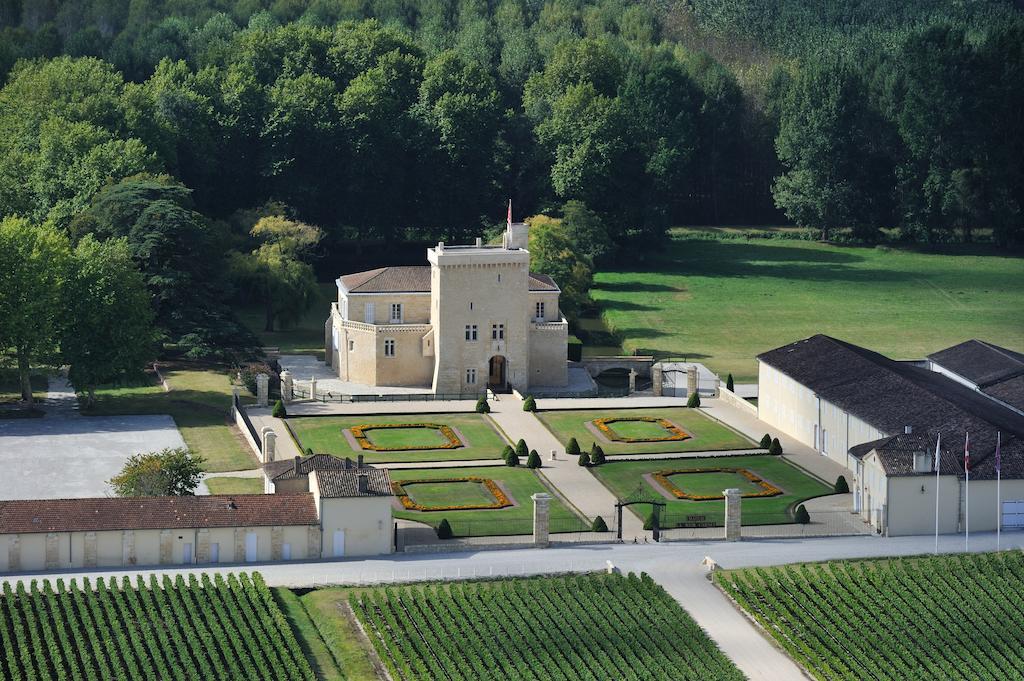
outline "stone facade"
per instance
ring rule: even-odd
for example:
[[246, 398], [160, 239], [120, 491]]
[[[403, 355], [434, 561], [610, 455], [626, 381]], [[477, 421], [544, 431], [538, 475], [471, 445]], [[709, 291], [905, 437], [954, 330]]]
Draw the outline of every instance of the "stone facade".
[[373, 386], [404, 386], [429, 387], [436, 393], [482, 393], [487, 387], [502, 389], [512, 386], [524, 391], [531, 386], [564, 386], [567, 382], [567, 348], [568, 326], [558, 307], [560, 290], [553, 281], [529, 272], [530, 254], [526, 248], [527, 224], [510, 224], [502, 246], [447, 246], [441, 243], [427, 251], [428, 267], [385, 268], [341, 277], [338, 281], [339, 296], [325, 325], [325, 358], [343, 380]]

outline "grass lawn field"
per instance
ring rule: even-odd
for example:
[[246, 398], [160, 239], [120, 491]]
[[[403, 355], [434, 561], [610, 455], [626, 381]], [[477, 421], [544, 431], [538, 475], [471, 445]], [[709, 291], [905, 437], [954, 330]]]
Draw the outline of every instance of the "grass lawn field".
[[[410, 462], [486, 459], [499, 458], [506, 443], [487, 417], [479, 414], [415, 414], [344, 417], [340, 416], [290, 417], [285, 421], [304, 452], [310, 447], [314, 452], [353, 457], [362, 453], [367, 463]], [[404, 451], [377, 451], [354, 448], [345, 437], [343, 430], [366, 424], [410, 424], [429, 423], [448, 426], [454, 429], [466, 446], [450, 449], [411, 450]], [[368, 432], [371, 442], [383, 446], [426, 446], [434, 443], [441, 444], [446, 441], [436, 429], [375, 429]]]
[[[832, 493], [832, 489], [807, 475], [781, 458], [766, 455], [740, 456], [610, 462], [590, 469], [619, 499], [631, 496], [640, 488], [646, 496], [662, 497], [662, 486], [643, 476], [660, 471], [701, 468], [743, 468], [783, 491], [781, 495], [762, 498], [743, 498], [742, 503], [742, 520], [745, 525], [788, 523], [792, 521], [792, 511], [798, 503], [807, 499]], [[739, 486], [744, 493], [761, 491], [761, 486], [753, 486], [746, 480], [735, 474], [717, 472], [668, 476], [671, 482], [687, 493], [720, 495], [723, 489]], [[709, 523], [721, 524], [724, 516], [724, 500], [718, 499], [697, 501], [686, 499], [665, 498], [667, 522], [663, 521], [663, 527], [669, 527], [689, 515], [704, 515]], [[648, 503], [629, 506], [640, 518], [646, 518], [652, 508]]]
[[[696, 410], [683, 408], [653, 409], [587, 410], [541, 411], [536, 414], [564, 445], [574, 436], [582, 449], [588, 451], [592, 443], [598, 442], [607, 455], [672, 452], [711, 451], [752, 448], [758, 446], [743, 436]], [[665, 418], [682, 429], [692, 437], [684, 440], [629, 443], [603, 440], [588, 426], [595, 418], [618, 418], [641, 417]], [[625, 435], [633, 433], [640, 437], [658, 437], [668, 433], [655, 424], [618, 421], [609, 425], [615, 432]]]
[[391, 428], [371, 429], [366, 431], [367, 437], [373, 446], [383, 449], [407, 449], [440, 448], [449, 442], [438, 428], [425, 428], [410, 427], [406, 428]]
[[265, 311], [262, 305], [244, 307], [238, 310], [238, 317], [257, 337], [263, 346], [278, 347], [283, 354], [306, 354], [315, 355], [322, 359], [324, 348], [324, 323], [329, 313], [330, 303], [337, 300], [338, 291], [335, 282], [318, 284], [319, 297], [303, 315], [298, 323], [286, 329], [268, 332], [263, 330], [265, 326]]
[[[534, 471], [525, 467], [513, 468], [502, 466], [484, 467], [417, 469], [391, 469], [390, 474], [392, 481], [429, 480], [448, 478], [478, 477], [492, 479], [516, 505], [503, 509], [427, 511], [395, 510], [394, 517], [422, 522], [435, 527], [446, 517], [455, 536], [479, 536], [532, 533], [533, 502], [530, 496], [540, 492], [550, 492], [541, 482]], [[476, 489], [468, 489], [467, 483], [412, 484], [408, 490], [414, 500], [432, 505], [457, 505], [487, 498], [487, 504], [491, 499], [484, 489], [481, 494], [480, 485], [472, 484]], [[551, 532], [566, 531], [571, 527], [575, 530], [579, 521], [575, 514], [556, 497], [550, 504]]]
[[182, 365], [178, 367], [161, 367], [161, 372], [173, 390], [166, 392], [153, 376], [147, 373], [152, 382], [142, 386], [98, 389], [95, 407], [84, 413], [94, 415], [167, 414], [172, 416], [190, 450], [206, 458], [205, 469], [212, 472], [253, 469], [257, 467], [257, 460], [229, 424], [227, 416], [231, 401], [231, 388], [227, 375], [219, 371]]
[[1024, 258], [998, 255], [959, 255], [927, 254], [884, 248], [841, 246], [794, 240], [729, 240], [695, 239], [687, 230], [674, 230], [670, 244], [642, 268], [597, 272], [592, 295], [600, 303], [607, 325], [622, 337], [625, 350], [661, 353], [700, 361], [724, 377], [730, 371], [738, 382], [756, 380], [756, 354], [820, 332], [877, 350], [896, 359], [918, 358], [970, 338], [978, 338], [1024, 352]]
[[335, 597], [334, 619], [342, 621], [342, 608], [351, 607], [363, 624], [392, 678], [425, 681], [431, 679], [570, 679], [586, 681], [617, 679], [739, 680], [743, 676], [680, 605], [648, 576], [601, 574], [442, 584], [395, 586], [382, 589], [332, 589], [321, 592]]
[[[463, 506], [482, 506], [496, 503], [497, 499], [482, 483], [474, 481], [462, 482], [429, 482], [411, 483], [404, 486], [405, 491], [414, 502], [425, 507], [439, 507], [448, 505]], [[488, 477], [485, 473], [483, 477]]]
[[212, 478], [207, 478], [205, 482], [211, 494], [260, 494], [264, 492], [263, 478], [221, 477], [214, 477]]
[[846, 561], [714, 572], [714, 582], [762, 625], [764, 630], [816, 679], [875, 679], [879, 681], [957, 678], [990, 681], [1020, 678], [1024, 664], [1024, 626], [1020, 613], [1020, 594], [1024, 592], [1024, 557], [1018, 550], [999, 553]]

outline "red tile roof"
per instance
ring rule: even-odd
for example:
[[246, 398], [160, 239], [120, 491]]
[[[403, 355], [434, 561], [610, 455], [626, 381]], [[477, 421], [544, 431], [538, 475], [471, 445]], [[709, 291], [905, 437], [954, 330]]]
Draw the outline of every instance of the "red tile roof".
[[318, 525], [317, 511], [311, 493], [263, 494], [160, 497], [55, 499], [0, 501], [0, 534], [126, 530], [214, 528], [295, 525]]

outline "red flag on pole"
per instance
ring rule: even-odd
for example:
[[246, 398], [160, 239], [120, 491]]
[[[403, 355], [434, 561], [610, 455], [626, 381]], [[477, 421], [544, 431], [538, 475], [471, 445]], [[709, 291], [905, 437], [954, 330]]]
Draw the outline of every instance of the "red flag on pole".
[[512, 201], [510, 198], [508, 202], [507, 221], [508, 225], [510, 229], [513, 221], [512, 206]]

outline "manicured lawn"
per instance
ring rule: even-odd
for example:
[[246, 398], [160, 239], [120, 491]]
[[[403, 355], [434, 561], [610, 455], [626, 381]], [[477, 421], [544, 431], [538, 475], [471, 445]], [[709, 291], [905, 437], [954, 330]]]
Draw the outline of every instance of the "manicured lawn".
[[[592, 443], [598, 442], [607, 455], [670, 452], [711, 451], [752, 448], [757, 446], [743, 436], [696, 410], [683, 408], [656, 409], [588, 410], [545, 411], [538, 412], [538, 416], [564, 445], [574, 436], [583, 450], [589, 451]], [[597, 418], [618, 418], [641, 417], [664, 418], [677, 425], [690, 435], [689, 439], [663, 442], [628, 443], [602, 440], [588, 425]], [[617, 421], [609, 425], [614, 431], [624, 434], [631, 431], [659, 437], [667, 432], [655, 424]]]
[[756, 354], [817, 333], [826, 333], [900, 359], [918, 358], [972, 337], [1024, 352], [1024, 325], [1021, 320], [1024, 291], [1024, 258], [1001, 255], [928, 254], [882, 248], [840, 246], [793, 240], [707, 240], [688, 238], [686, 230], [676, 230], [668, 246], [640, 269], [597, 272], [592, 295], [601, 305], [607, 325], [623, 337], [626, 352], [661, 353], [698, 360], [723, 377], [731, 371], [738, 382], [756, 381]]
[[448, 441], [437, 428], [386, 428], [382, 429], [373, 429], [366, 432], [371, 443], [379, 448], [390, 449], [434, 447], [438, 449]]
[[228, 419], [228, 412], [231, 402], [231, 388], [227, 374], [217, 370], [182, 365], [174, 368], [161, 366], [161, 371], [173, 390], [166, 392], [156, 381], [155, 376], [149, 375], [151, 382], [141, 386], [104, 388], [97, 390], [97, 403], [86, 413], [95, 415], [168, 414], [172, 416], [190, 450], [206, 458], [205, 469], [212, 472], [253, 469], [257, 467], [256, 458], [232, 428]]
[[[526, 468], [512, 468], [503, 466], [432, 469], [390, 469], [391, 480], [397, 481], [469, 477], [487, 478], [496, 482], [517, 506], [500, 509], [439, 511], [426, 511], [394, 510], [395, 517], [418, 521], [436, 527], [443, 518], [447, 518], [456, 536], [474, 536], [532, 533], [533, 502], [531, 496], [536, 493], [550, 492], [541, 482], [534, 471]], [[459, 505], [466, 497], [465, 485], [412, 485], [411, 490], [419, 501], [421, 493], [434, 504]], [[555, 497], [550, 504], [551, 532], [566, 531], [577, 520], [575, 514]]]
[[[13, 368], [0, 368], [0, 404], [7, 403], [15, 403], [21, 401], [21, 390], [19, 372]], [[40, 401], [45, 398], [48, 387], [48, 379], [44, 373], [30, 373], [30, 382], [32, 386], [34, 400]]]
[[[612, 462], [590, 469], [619, 499], [633, 496], [639, 488], [645, 497], [654, 497], [665, 501], [668, 522], [662, 521], [663, 527], [670, 527], [687, 516], [703, 515], [709, 523], [721, 524], [724, 516], [724, 499], [699, 501], [663, 497], [661, 486], [643, 475], [660, 471], [701, 468], [742, 468], [750, 471], [783, 491], [783, 495], [763, 498], [743, 498], [742, 503], [742, 520], [745, 525], [788, 523], [792, 521], [792, 511], [798, 503], [809, 498], [830, 494], [832, 489], [807, 475], [779, 457], [765, 455], [713, 457]], [[761, 491], [759, 486], [743, 487], [733, 474], [710, 473], [672, 476], [670, 480], [682, 489], [696, 493], [719, 494], [728, 487], [739, 487], [744, 491]], [[629, 506], [640, 518], [644, 518], [651, 512], [649, 503]]]
[[616, 436], [624, 438], [639, 439], [659, 439], [673, 436], [671, 432], [655, 422], [643, 421], [618, 421], [608, 424], [608, 426]]
[[[340, 416], [306, 417], [289, 417], [286, 422], [304, 452], [310, 447], [314, 452], [353, 457], [362, 453], [368, 463], [444, 461], [499, 458], [506, 442], [486, 416], [474, 414], [414, 414], [346, 417]], [[440, 449], [385, 452], [359, 449], [350, 445], [344, 434], [345, 429], [367, 424], [410, 424], [430, 423], [452, 427], [466, 446], [450, 449]], [[407, 445], [418, 445], [424, 442], [445, 442], [439, 432], [426, 429], [379, 429], [368, 432], [373, 443], [393, 441]]]
[[238, 310], [238, 317], [257, 337], [263, 346], [278, 347], [283, 354], [310, 354], [322, 358], [324, 347], [324, 323], [328, 316], [331, 302], [337, 301], [338, 290], [334, 281], [319, 284], [320, 298], [312, 304], [311, 308], [305, 312], [297, 324], [286, 329], [268, 332], [263, 330], [265, 326], [265, 311], [262, 305], [245, 307]]
[[410, 483], [403, 485], [406, 492], [415, 503], [428, 507], [450, 505], [465, 506], [494, 504], [497, 500], [491, 492], [481, 483], [473, 481], [461, 481], [463, 482], [417, 483]]
[[260, 494], [264, 492], [263, 478], [219, 477], [205, 479], [205, 482], [211, 494]]
[[700, 495], [719, 495], [725, 488], [738, 488], [742, 494], [751, 494], [760, 492], [764, 489], [738, 473], [732, 472], [702, 472], [700, 473], [681, 473], [667, 476], [668, 480], [679, 489], [689, 494]]

